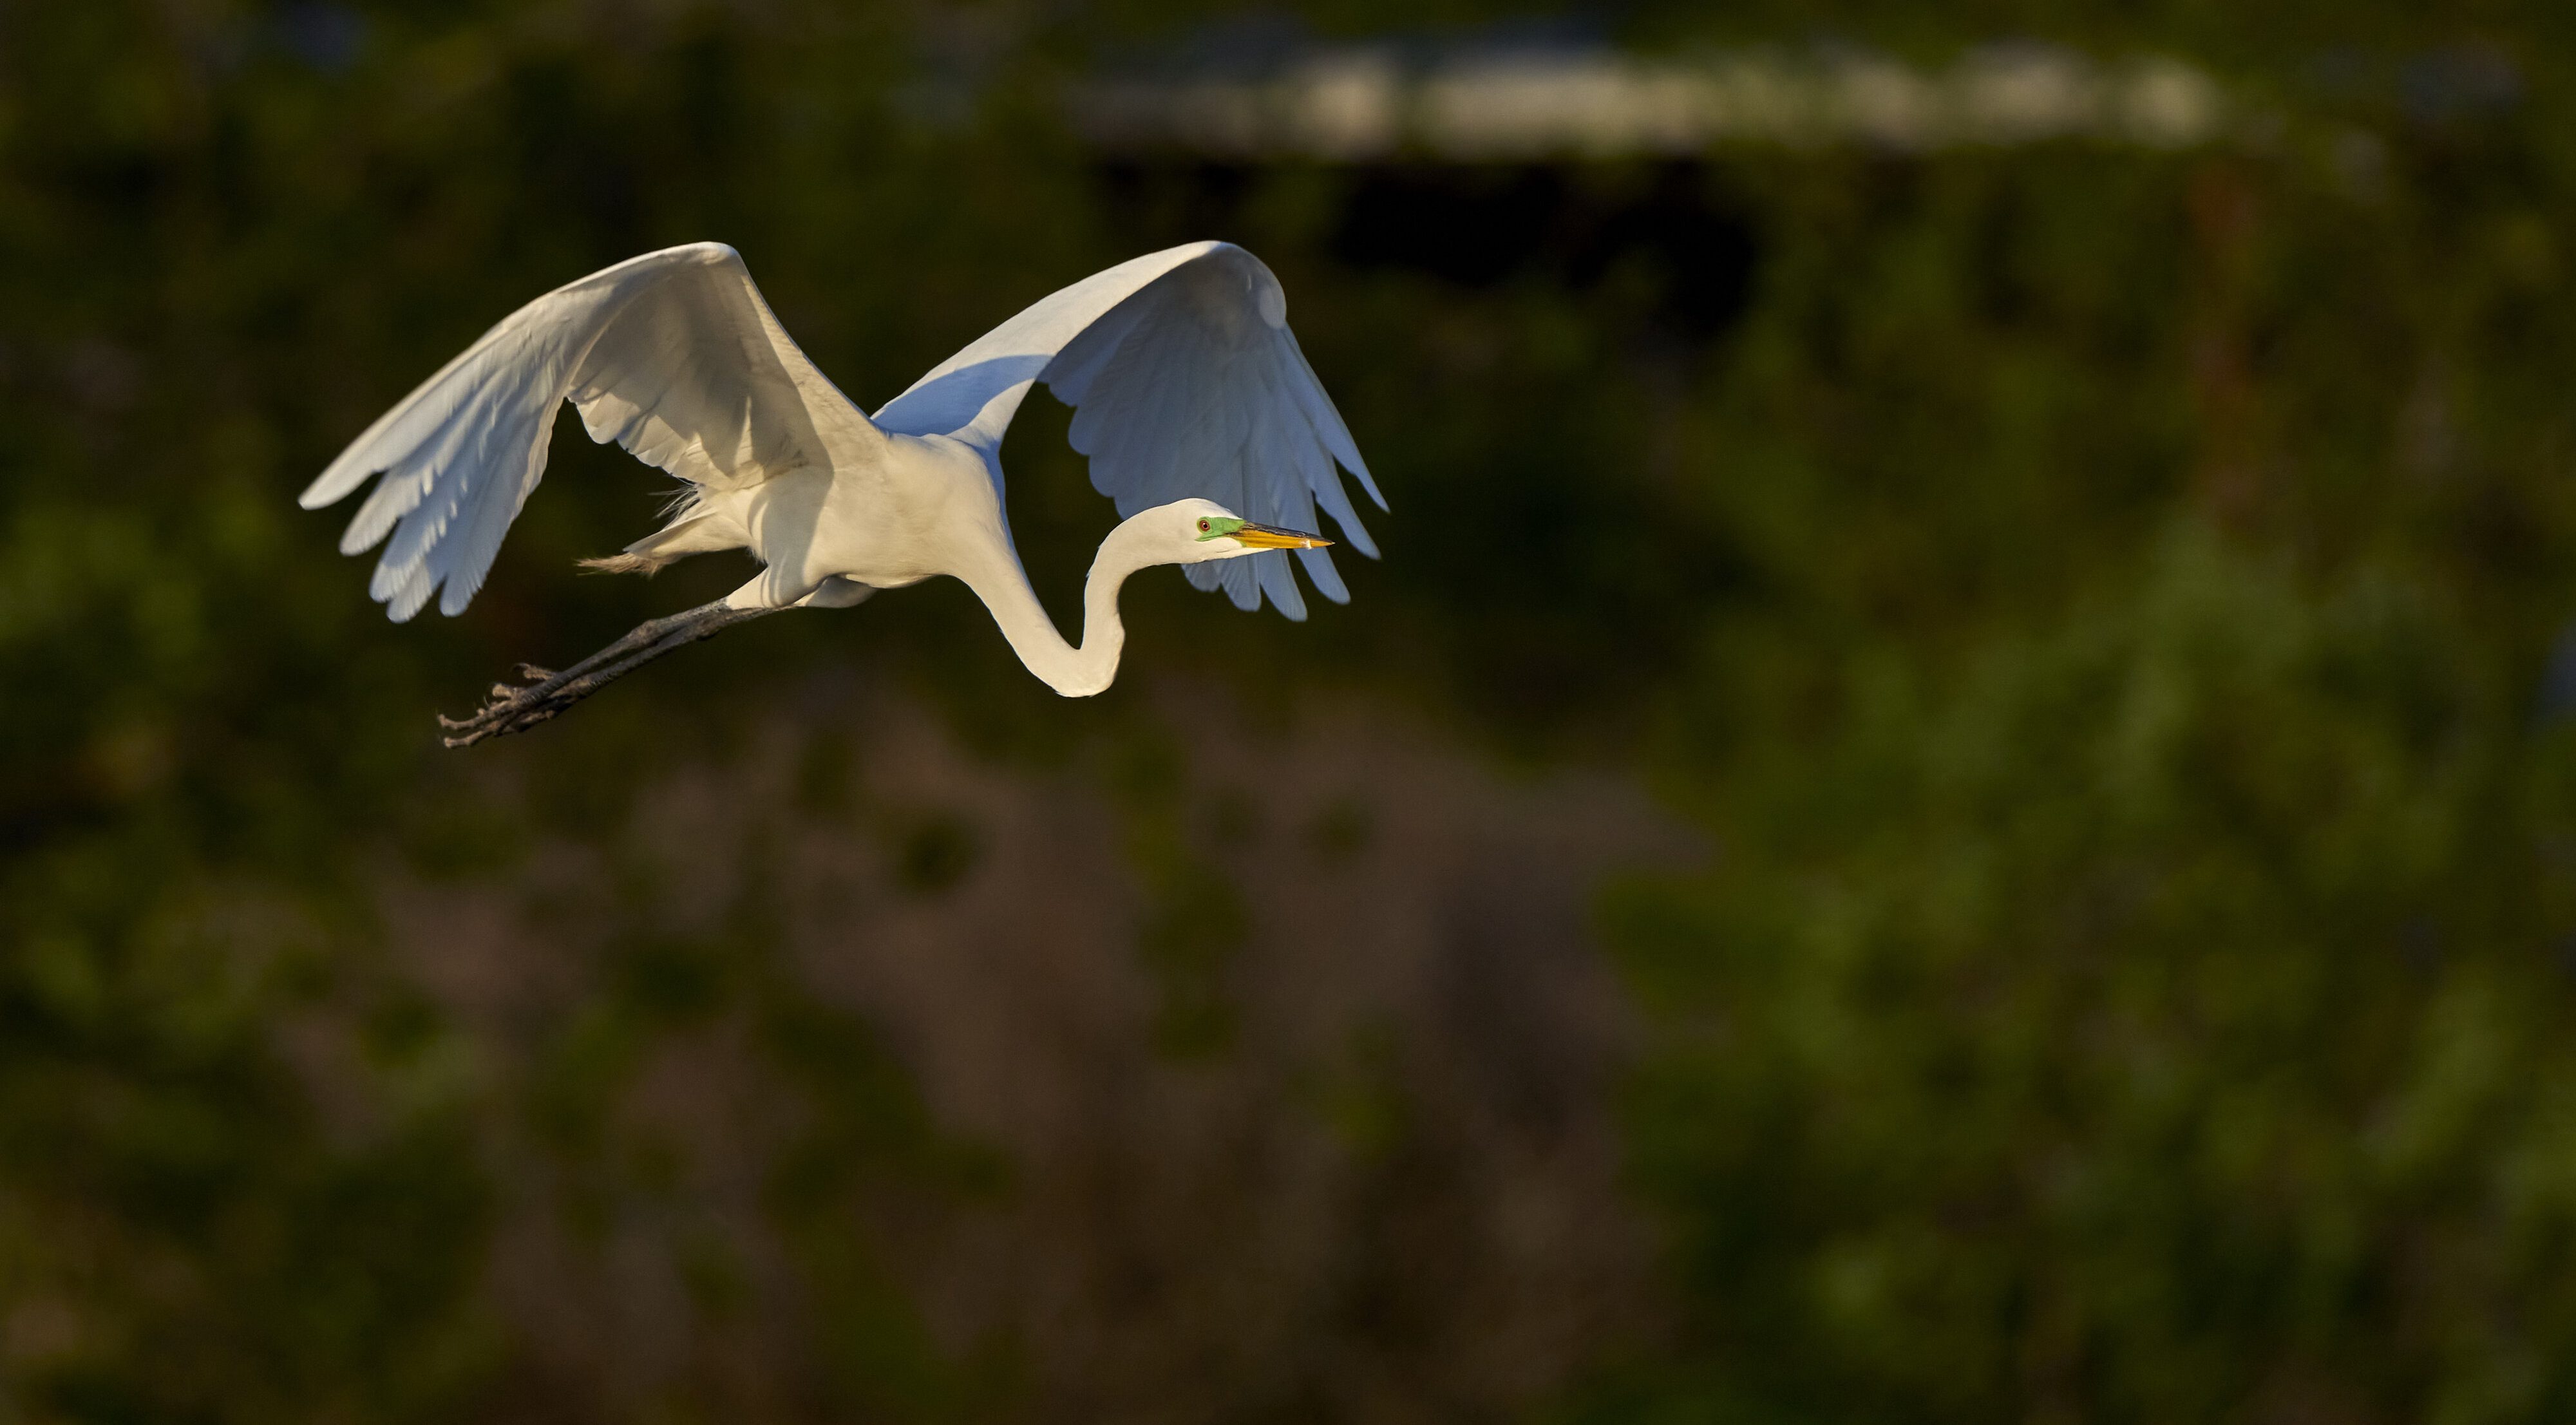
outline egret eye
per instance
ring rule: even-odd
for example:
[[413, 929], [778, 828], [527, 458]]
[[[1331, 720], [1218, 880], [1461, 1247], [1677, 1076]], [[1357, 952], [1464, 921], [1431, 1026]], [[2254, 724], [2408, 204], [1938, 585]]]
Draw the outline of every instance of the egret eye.
[[1205, 533], [1209, 531], [1211, 527], [1211, 523], [1209, 519], [1202, 517], [1197, 522], [1197, 528], [1201, 533]]

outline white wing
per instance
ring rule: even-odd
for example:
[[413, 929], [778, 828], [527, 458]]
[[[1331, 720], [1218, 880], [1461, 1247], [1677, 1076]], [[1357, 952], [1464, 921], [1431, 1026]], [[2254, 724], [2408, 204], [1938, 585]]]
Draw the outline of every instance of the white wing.
[[441, 611], [457, 615], [480, 587], [509, 525], [543, 475], [556, 403], [572, 400], [594, 441], [618, 443], [638, 458], [702, 488], [733, 488], [806, 466], [829, 467], [831, 447], [881, 441], [882, 435], [802, 354], [763, 301], [736, 251], [722, 244], [700, 243], [640, 256], [555, 290], [508, 317], [368, 428], [299, 497], [304, 508], [318, 508], [344, 498], [379, 471], [384, 477], [354, 517], [339, 548], [354, 555], [391, 536], [369, 586], [396, 622], [412, 618], [442, 586]]
[[[1255, 522], [1313, 530], [1319, 502], [1354, 548], [1376, 557], [1334, 464], [1347, 468], [1382, 510], [1386, 507], [1345, 426], [1286, 325], [1284, 293], [1261, 261], [1230, 243], [1202, 242], [1132, 259], [1045, 298], [954, 355], [874, 416], [881, 429], [910, 434], [950, 434], [980, 446], [999, 481], [998, 445], [1030, 384], [1041, 380], [1078, 411], [1069, 434], [1074, 448], [1091, 458], [1091, 481], [1125, 516], [1185, 497], [1208, 498]], [[1198, 588], [1224, 587], [1239, 608], [1257, 609], [1264, 593], [1290, 618], [1303, 618], [1305, 607], [1283, 552], [1276, 551], [1186, 567]], [[1316, 589], [1338, 603], [1349, 597], [1325, 550], [1297, 551]]]

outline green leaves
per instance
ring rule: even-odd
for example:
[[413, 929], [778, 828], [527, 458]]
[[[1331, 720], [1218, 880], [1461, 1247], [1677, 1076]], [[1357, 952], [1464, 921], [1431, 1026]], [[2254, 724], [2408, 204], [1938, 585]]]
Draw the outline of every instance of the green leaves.
[[[2451, 632], [2430, 589], [2376, 570], [2302, 581], [2188, 524], [2167, 529], [2141, 570], [2025, 633], [1999, 628], [1954, 657], [1853, 660], [1839, 714], [1799, 751], [1743, 775], [1718, 801], [1728, 863], [1708, 881], [1628, 891], [1611, 930], [1669, 1029], [1630, 1115], [1644, 1180], [1668, 1210], [1697, 1306], [1696, 1360], [1768, 1410], [1902, 1420], [1971, 1420], [2059, 1407], [2090, 1418], [2234, 1417], [2274, 1392], [2529, 1419], [2576, 1382], [2532, 1365], [2575, 1323], [2553, 1282], [2576, 1199], [2508, 1187], [2498, 1162], [2576, 1153], [2550, 1103], [2576, 1070], [2558, 1034], [2576, 1002], [2558, 947], [2571, 930], [2540, 859], [2574, 806], [2525, 797], [2527, 769], [2565, 755]], [[1838, 808], [1830, 834], [1806, 826], [1819, 804]]]

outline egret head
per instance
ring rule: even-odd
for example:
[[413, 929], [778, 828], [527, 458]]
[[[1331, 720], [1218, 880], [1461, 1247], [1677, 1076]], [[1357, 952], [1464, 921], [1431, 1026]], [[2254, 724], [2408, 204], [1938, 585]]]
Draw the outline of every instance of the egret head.
[[1322, 548], [1333, 542], [1317, 535], [1254, 523], [1211, 501], [1189, 498], [1140, 515], [1137, 523], [1148, 525], [1157, 543], [1167, 543], [1171, 551], [1168, 563], [1196, 563], [1231, 558], [1270, 549]]

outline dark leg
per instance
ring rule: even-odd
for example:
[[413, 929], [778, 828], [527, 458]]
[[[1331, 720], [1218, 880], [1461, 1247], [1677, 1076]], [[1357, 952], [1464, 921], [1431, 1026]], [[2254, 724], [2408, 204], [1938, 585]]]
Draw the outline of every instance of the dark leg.
[[440, 725], [455, 734], [442, 739], [448, 748], [462, 748], [493, 737], [520, 732], [548, 720], [628, 672], [688, 644], [776, 609], [732, 609], [719, 602], [646, 623], [569, 669], [556, 673], [522, 664], [518, 675], [531, 681], [524, 687], [495, 684], [484, 707], [465, 720], [439, 719]]

